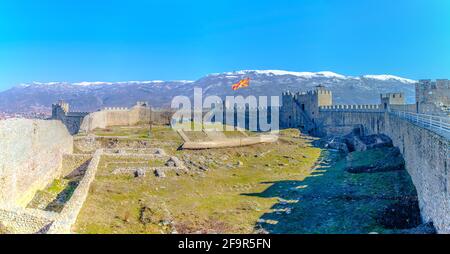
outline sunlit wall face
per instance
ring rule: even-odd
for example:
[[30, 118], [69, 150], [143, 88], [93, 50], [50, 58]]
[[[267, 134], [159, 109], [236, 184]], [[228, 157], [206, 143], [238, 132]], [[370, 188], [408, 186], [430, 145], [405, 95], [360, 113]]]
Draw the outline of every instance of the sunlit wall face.
[[375, 74], [389, 73], [414, 79], [450, 77], [450, 51], [450, 2], [445, 0], [367, 0], [291, 1], [283, 0], [277, 1], [263, 0], [258, 2], [233, 0], [221, 1], [128, 1], [78, 1], [74, 3], [54, 0], [40, 1], [19, 1], [2, 1], [0, 5], [0, 92], [23, 82], [40, 81], [65, 81], [74, 82], [87, 81], [160, 80], [189, 79], [194, 80], [206, 74], [243, 69], [281, 69], [297, 71], [316, 71], [329, 70], [348, 75]]

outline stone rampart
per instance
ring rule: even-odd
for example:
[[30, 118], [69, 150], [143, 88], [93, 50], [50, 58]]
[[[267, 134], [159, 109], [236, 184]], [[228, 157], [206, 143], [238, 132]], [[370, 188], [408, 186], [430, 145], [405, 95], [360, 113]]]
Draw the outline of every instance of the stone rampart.
[[384, 118], [385, 113], [376, 111], [361, 111], [332, 110], [321, 112], [316, 124], [318, 126], [315, 134], [320, 136], [335, 135], [342, 135], [349, 134], [352, 130], [356, 129], [360, 129], [361, 134], [368, 135], [380, 133], [384, 128], [385, 119]]
[[106, 107], [102, 110], [107, 111], [127, 111], [130, 110], [126, 107]]
[[337, 111], [321, 112], [319, 127], [319, 132], [326, 135], [344, 135], [349, 133], [356, 128], [360, 128], [362, 134], [366, 135], [375, 134], [384, 134], [388, 136], [392, 139], [394, 146], [398, 147], [403, 155], [407, 169], [417, 190], [422, 217], [424, 222], [433, 222], [438, 233], [450, 233], [450, 177], [449, 173], [450, 159], [449, 150], [450, 142], [447, 138], [427, 129], [423, 128], [412, 123], [407, 120], [388, 112], [380, 113]]
[[124, 108], [105, 108], [104, 110], [91, 113], [84, 118], [79, 131], [85, 132], [89, 132], [95, 129], [104, 129], [108, 127], [117, 126], [132, 126], [141, 123], [150, 124], [148, 123], [157, 124], [169, 124], [172, 114], [172, 110], [152, 110], [151, 108], [145, 107], [136, 106], [130, 109]]
[[370, 111], [380, 112], [384, 110], [377, 104], [364, 104], [362, 105], [334, 105], [324, 106], [320, 106], [319, 109], [320, 112], [333, 111], [360, 111], [365, 112], [367, 111], [372, 112]]
[[389, 105], [389, 108], [392, 110], [403, 111], [408, 112], [417, 113], [417, 105], [415, 104], [404, 104], [402, 105]]
[[17, 207], [15, 208], [10, 208], [6, 209], [0, 208], [0, 221], [7, 229], [9, 233], [21, 234], [40, 233], [46, 233], [46, 232], [57, 215], [57, 213], [45, 211], [34, 209], [32, 209]]
[[62, 160], [64, 154], [72, 153], [73, 149], [73, 141], [72, 137], [62, 122], [57, 120], [50, 120], [9, 119], [0, 121], [0, 205], [5, 206], [24, 206], [31, 200], [38, 189], [42, 189], [54, 179], [60, 176]]
[[406, 164], [406, 168], [410, 175], [418, 193], [419, 203], [422, 217], [425, 223], [432, 221], [438, 233], [450, 233], [450, 177], [449, 172], [450, 168], [450, 156], [448, 151], [450, 144], [449, 140], [431, 131], [413, 124], [395, 115], [386, 114], [386, 121], [383, 132], [390, 137], [393, 141], [394, 146], [398, 147], [403, 154]]

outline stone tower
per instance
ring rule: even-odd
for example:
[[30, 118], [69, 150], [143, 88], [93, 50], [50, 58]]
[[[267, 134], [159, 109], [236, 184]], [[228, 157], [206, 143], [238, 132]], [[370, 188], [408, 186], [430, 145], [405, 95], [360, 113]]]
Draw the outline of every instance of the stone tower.
[[332, 106], [332, 92], [322, 85], [317, 85], [315, 89], [307, 92], [300, 92], [296, 93], [286, 92], [282, 94], [282, 106], [280, 112], [280, 126], [283, 128], [300, 128], [306, 131], [312, 130], [315, 126], [315, 122], [319, 115], [319, 108], [322, 106]]
[[385, 94], [381, 94], [380, 97], [381, 104], [382, 108], [387, 109], [388, 109], [389, 105], [404, 105], [406, 104], [405, 99], [405, 97], [403, 93], [387, 93]]
[[135, 106], [144, 107], [148, 107], [149, 105], [150, 104], [146, 101], [137, 101]]
[[52, 119], [60, 119], [62, 115], [66, 115], [69, 111], [69, 104], [63, 101], [64, 100], [59, 100], [57, 103], [53, 104], [52, 105]]
[[444, 79], [439, 79], [435, 81], [429, 80], [420, 80], [416, 85], [416, 106], [419, 113], [431, 114], [444, 115], [448, 115], [450, 112], [450, 80]]
[[290, 92], [291, 91], [287, 91], [282, 93], [281, 101], [280, 116], [279, 118], [280, 122], [280, 127], [285, 128], [296, 128], [298, 123], [298, 119], [294, 119], [297, 117], [296, 110], [297, 112], [297, 107], [293, 106], [295, 105], [294, 98], [295, 94]]
[[332, 93], [330, 90], [326, 89], [326, 87], [322, 85], [318, 85], [313, 92], [313, 104], [315, 112], [317, 112], [316, 115], [318, 114], [319, 108], [319, 107], [324, 106], [331, 106], [332, 104]]

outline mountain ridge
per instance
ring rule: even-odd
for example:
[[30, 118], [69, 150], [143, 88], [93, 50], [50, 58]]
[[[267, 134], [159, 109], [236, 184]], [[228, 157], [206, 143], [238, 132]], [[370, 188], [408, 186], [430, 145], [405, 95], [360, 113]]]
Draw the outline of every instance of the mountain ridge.
[[[281, 95], [282, 91], [289, 90], [294, 92], [311, 90], [318, 84], [326, 85], [333, 93], [334, 103], [343, 104], [370, 104], [379, 102], [379, 94], [389, 92], [403, 92], [411, 103], [414, 99], [414, 80], [388, 74], [374, 75], [348, 76], [329, 71], [313, 72], [298, 72], [279, 70], [242, 70], [238, 71], [208, 74], [195, 81], [185, 80], [164, 81], [160, 80], [109, 82], [104, 81], [62, 82], [37, 82], [23, 83], [0, 93], [0, 111], [7, 112], [50, 112], [52, 103], [60, 99], [66, 100], [74, 110], [85, 111], [94, 111], [103, 107], [116, 106], [127, 107], [131, 106], [137, 101], [148, 101], [153, 107], [168, 107], [173, 97], [179, 95], [192, 96], [194, 87], [202, 87], [204, 95], [216, 95], [222, 98], [229, 95], [258, 96], [264, 95], [271, 96]], [[231, 90], [231, 85], [245, 77], [249, 77], [251, 81], [250, 87], [236, 91]]]

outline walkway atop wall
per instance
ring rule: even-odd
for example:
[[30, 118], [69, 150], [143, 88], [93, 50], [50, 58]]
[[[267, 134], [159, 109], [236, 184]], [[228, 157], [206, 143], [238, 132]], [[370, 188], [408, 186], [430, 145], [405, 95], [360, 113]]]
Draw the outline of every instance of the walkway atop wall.
[[421, 114], [403, 111], [394, 110], [390, 110], [389, 113], [395, 115], [423, 128], [428, 129], [449, 140], [450, 140], [450, 118], [446, 117], [431, 115]]

